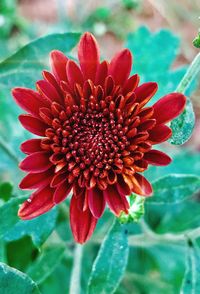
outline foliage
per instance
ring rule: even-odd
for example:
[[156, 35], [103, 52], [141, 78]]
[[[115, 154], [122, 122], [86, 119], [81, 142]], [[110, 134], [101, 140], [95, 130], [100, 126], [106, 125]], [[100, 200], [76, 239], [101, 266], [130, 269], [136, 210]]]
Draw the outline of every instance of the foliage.
[[127, 237], [128, 232], [125, 228], [116, 221], [108, 234], [102, 244], [99, 252], [93, 265], [92, 271], [90, 276], [88, 288], [88, 294], [102, 293], [109, 294], [114, 293], [118, 286], [122, 278], [125, 271], [127, 262], [129, 249], [128, 244], [128, 235]]

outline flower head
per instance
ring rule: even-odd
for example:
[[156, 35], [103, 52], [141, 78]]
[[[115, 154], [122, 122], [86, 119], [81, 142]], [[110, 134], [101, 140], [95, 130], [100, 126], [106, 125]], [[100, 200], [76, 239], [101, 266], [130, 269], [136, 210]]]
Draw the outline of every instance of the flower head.
[[103, 214], [106, 204], [115, 215], [119, 216], [122, 211], [128, 213], [129, 205], [126, 197], [133, 192], [140, 195], [147, 196], [152, 195], [152, 186], [142, 174], [150, 165], [168, 165], [171, 161], [170, 157], [164, 153], [154, 149], [154, 145], [166, 141], [172, 134], [171, 129], [165, 124], [180, 114], [184, 108], [186, 100], [182, 94], [174, 93], [165, 96], [152, 106], [145, 106], [157, 91], [157, 84], [151, 81], [138, 86], [140, 77], [136, 74], [131, 77], [132, 57], [130, 51], [126, 49], [116, 54], [110, 63], [106, 61], [100, 62], [99, 48], [93, 36], [89, 33], [85, 33], [81, 38], [78, 49], [79, 64], [68, 58], [61, 52], [56, 50], [51, 52], [50, 59], [52, 72], [43, 71], [43, 79], [36, 83], [37, 91], [25, 88], [13, 88], [13, 96], [18, 105], [28, 113], [19, 116], [20, 121], [24, 128], [32, 133], [41, 137], [28, 140], [21, 145], [21, 149], [27, 156], [20, 164], [20, 168], [28, 173], [20, 183], [20, 189], [31, 189], [35, 190], [27, 201], [20, 207], [19, 216], [24, 220], [36, 217], [48, 211], [53, 207], [64, 200], [71, 192], [73, 193], [70, 204], [70, 221], [73, 234], [76, 241], [82, 243], [89, 239], [93, 232], [98, 220]]

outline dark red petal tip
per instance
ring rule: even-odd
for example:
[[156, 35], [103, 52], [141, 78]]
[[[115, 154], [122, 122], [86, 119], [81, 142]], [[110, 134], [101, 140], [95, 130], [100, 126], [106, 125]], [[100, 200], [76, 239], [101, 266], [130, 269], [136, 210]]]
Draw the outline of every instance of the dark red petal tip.
[[80, 209], [78, 204], [79, 198], [77, 198], [73, 195], [71, 200], [70, 207], [70, 222], [71, 228], [74, 238], [76, 242], [82, 244], [86, 242], [91, 236], [95, 228], [97, 223], [97, 219], [93, 216], [88, 207], [84, 210], [84, 211]]

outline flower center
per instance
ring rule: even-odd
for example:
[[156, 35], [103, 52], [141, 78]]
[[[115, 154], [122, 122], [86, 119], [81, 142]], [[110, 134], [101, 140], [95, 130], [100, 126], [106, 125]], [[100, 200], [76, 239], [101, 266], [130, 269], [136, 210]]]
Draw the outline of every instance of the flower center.
[[69, 120], [69, 124], [72, 131], [68, 138], [68, 144], [70, 152], [72, 156], [71, 159], [78, 163], [81, 169], [86, 169], [84, 168], [89, 167], [90, 171], [94, 173], [95, 176], [98, 176], [102, 170], [108, 170], [112, 168], [112, 165], [115, 159], [121, 158], [121, 153], [129, 143], [128, 143], [127, 139], [122, 130], [122, 125], [117, 123], [113, 113], [110, 113], [105, 110], [104, 111], [100, 111], [89, 109], [86, 114], [79, 110], [75, 111]]

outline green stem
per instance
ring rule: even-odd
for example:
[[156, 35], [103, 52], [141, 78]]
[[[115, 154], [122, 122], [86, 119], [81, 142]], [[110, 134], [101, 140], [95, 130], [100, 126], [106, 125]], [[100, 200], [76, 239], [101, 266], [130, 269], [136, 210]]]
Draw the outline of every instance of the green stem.
[[19, 162], [19, 161], [15, 154], [13, 152], [7, 145], [3, 140], [4, 139], [0, 138], [0, 146], [7, 154], [18, 166]]
[[80, 282], [81, 276], [81, 265], [83, 249], [83, 246], [79, 244], [77, 244], [75, 245], [74, 254], [74, 260], [73, 267], [71, 275], [70, 285], [69, 294], [80, 294], [81, 292]]
[[185, 92], [191, 83], [195, 78], [200, 71], [200, 53], [198, 53], [190, 65], [188, 69], [178, 86], [176, 90], [176, 92], [185, 93]]

